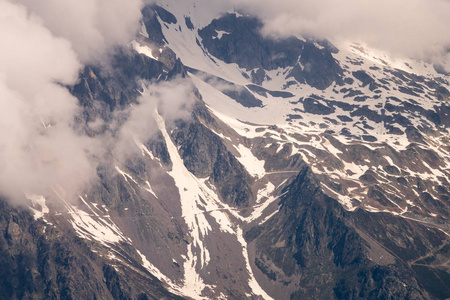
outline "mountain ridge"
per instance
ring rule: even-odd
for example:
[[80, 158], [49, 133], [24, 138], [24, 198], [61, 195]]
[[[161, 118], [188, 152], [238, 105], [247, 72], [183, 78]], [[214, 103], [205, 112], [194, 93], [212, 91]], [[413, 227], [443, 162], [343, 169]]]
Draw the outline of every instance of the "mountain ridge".
[[[29, 289], [21, 295], [8, 274], [3, 275], [3, 297], [11, 299], [43, 296], [54, 299], [68, 299], [80, 297], [126, 299], [199, 298], [220, 299], [299, 299], [303, 298], [368, 299], [380, 298], [445, 299], [450, 293], [445, 283], [449, 276], [449, 200], [448, 76], [436, 73], [432, 65], [405, 63], [401, 68], [421, 71], [421, 75], [392, 67], [387, 57], [361, 45], [333, 46], [328, 41], [296, 38], [275, 41], [259, 35], [260, 23], [253, 17], [232, 13], [225, 14], [199, 29], [194, 16], [199, 13], [190, 2], [186, 11], [168, 0], [165, 5], [150, 5], [143, 9], [143, 29], [129, 46], [117, 52], [110, 70], [102, 70], [100, 66], [87, 66], [71, 91], [79, 100], [83, 111], [81, 125], [100, 119], [104, 123], [99, 129], [85, 128], [90, 136], [100, 136], [112, 128], [115, 136], [121, 129], [114, 129], [117, 113], [122, 113], [121, 126], [133, 118], [132, 111], [143, 111], [150, 136], [142, 141], [136, 131], [128, 146], [136, 150], [124, 160], [112, 156], [98, 167], [99, 182], [74, 201], [68, 201], [62, 192], [30, 199], [35, 218], [2, 202], [1, 228], [4, 233], [0, 249], [10, 267], [3, 272], [13, 272]], [[183, 84], [176, 80], [186, 80], [193, 89], [166, 103], [156, 101], [160, 82], [175, 82], [172, 89]], [[36, 269], [12, 265], [39, 243], [52, 249], [29, 256], [31, 261], [47, 257]], [[179, 119], [170, 115], [179, 105], [190, 116]], [[93, 286], [77, 289], [87, 277], [93, 280]], [[27, 236], [25, 244], [14, 245], [21, 235]], [[148, 107], [141, 96], [156, 102]], [[53, 280], [54, 269], [59, 271], [56, 286]], [[46, 275], [45, 267], [53, 271]], [[192, 99], [179, 102], [184, 97]]]

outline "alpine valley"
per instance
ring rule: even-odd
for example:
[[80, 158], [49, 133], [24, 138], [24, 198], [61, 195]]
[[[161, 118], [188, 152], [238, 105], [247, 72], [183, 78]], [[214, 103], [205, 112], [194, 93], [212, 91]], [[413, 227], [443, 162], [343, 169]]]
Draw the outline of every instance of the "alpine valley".
[[[128, 132], [130, 154], [119, 158], [111, 151], [97, 168], [98, 180], [75, 199], [67, 199], [64, 191], [55, 186], [49, 195], [26, 194], [28, 207], [12, 205], [4, 198], [0, 202], [0, 299], [450, 299], [450, 75], [444, 67], [410, 59], [396, 59], [362, 44], [302, 37], [272, 38], [261, 34], [262, 22], [255, 17], [232, 11], [210, 16], [194, 1], [163, 0], [142, 9], [142, 28], [131, 43], [116, 50], [110, 68], [95, 64], [84, 67], [76, 85], [67, 87], [78, 99], [83, 111], [79, 126], [101, 120], [102, 126], [85, 128], [91, 137]], [[188, 90], [181, 96], [148, 105], [142, 101], [178, 89]], [[144, 128], [129, 126], [129, 131], [120, 131], [120, 125], [139, 112], [146, 121]]]

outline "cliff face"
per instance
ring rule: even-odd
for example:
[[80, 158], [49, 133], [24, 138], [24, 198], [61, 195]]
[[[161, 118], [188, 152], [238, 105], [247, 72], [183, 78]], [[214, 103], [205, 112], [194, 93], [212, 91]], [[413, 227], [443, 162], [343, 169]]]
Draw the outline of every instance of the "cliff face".
[[65, 218], [57, 217], [51, 219], [53, 223], [35, 220], [28, 211], [11, 207], [2, 199], [0, 214], [0, 229], [2, 233], [0, 238], [1, 270], [1, 279], [0, 290], [2, 299], [150, 299], [176, 299], [180, 298], [168, 292], [161, 282], [144, 269], [122, 269], [123, 266], [105, 261], [99, 254], [92, 250], [90, 243], [77, 236]]
[[430, 228], [383, 213], [375, 215], [359, 210], [347, 212], [334, 200], [324, 194], [321, 190], [318, 181], [306, 166], [287, 188], [288, 192], [281, 201], [280, 213], [261, 226], [250, 229], [246, 236], [249, 242], [254, 245], [255, 264], [264, 279], [278, 297], [295, 299], [310, 298], [364, 299], [395, 298], [422, 299], [442, 296], [446, 288], [442, 287], [437, 289], [430, 287], [416, 271], [419, 268], [429, 269], [438, 282], [445, 282], [445, 277], [440, 266], [423, 264], [423, 255], [432, 255], [435, 250], [446, 246], [445, 233], [435, 228]]
[[[291, 78], [319, 89], [326, 89], [335, 81], [340, 83], [343, 71], [331, 54], [338, 50], [329, 43], [324, 41], [316, 41], [325, 46], [321, 49], [315, 46], [313, 40], [303, 41], [295, 37], [279, 40], [261, 37], [262, 24], [258, 19], [249, 17], [239, 17], [234, 14], [228, 14], [218, 19], [214, 20], [207, 26], [199, 31], [204, 47], [215, 57], [227, 63], [237, 63], [241, 68], [251, 71], [252, 82], [261, 85], [266, 78], [266, 72], [280, 68], [292, 68], [286, 78]], [[223, 33], [219, 39], [218, 32]], [[304, 68], [300, 66], [308, 66]]]

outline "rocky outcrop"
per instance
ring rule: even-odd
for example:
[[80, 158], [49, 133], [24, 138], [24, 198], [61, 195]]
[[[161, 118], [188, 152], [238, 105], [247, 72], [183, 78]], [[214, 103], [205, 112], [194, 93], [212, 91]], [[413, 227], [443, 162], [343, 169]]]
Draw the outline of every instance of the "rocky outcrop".
[[[0, 200], [0, 257], [1, 264], [0, 273], [0, 299], [142, 299], [182, 299], [167, 291], [157, 279], [147, 272], [143, 271], [137, 272], [129, 268], [125, 274], [119, 265], [112, 265], [92, 250], [87, 242], [76, 235], [71, 226], [64, 217], [52, 219], [53, 224], [42, 220], [36, 221], [26, 209], [12, 207], [3, 200]], [[146, 285], [139, 285], [144, 280]]]
[[[335, 82], [341, 82], [342, 70], [331, 54], [337, 49], [329, 43], [321, 43], [326, 46], [317, 47], [313, 40], [303, 41], [293, 37], [285, 39], [272, 39], [268, 37], [263, 37], [260, 32], [262, 24], [258, 19], [246, 16], [237, 16], [233, 14], [227, 14], [222, 17], [213, 21], [208, 26], [198, 31], [204, 47], [214, 56], [228, 63], [236, 63], [242, 68], [252, 71], [253, 83], [261, 84], [265, 77], [264, 71], [290, 67], [294, 68], [287, 77], [292, 77], [300, 83], [306, 83], [319, 89], [325, 89]], [[224, 32], [219, 38], [217, 31]]]
[[[116, 54], [111, 58], [111, 67], [106, 68], [99, 66], [86, 66], [81, 73], [79, 82], [71, 88], [72, 94], [78, 98], [80, 105], [83, 109], [83, 117], [85, 122], [93, 122], [98, 117], [106, 121], [110, 121], [113, 117], [113, 111], [122, 109], [126, 107], [131, 103], [136, 103], [136, 98], [140, 95], [138, 91], [142, 88], [141, 80], [146, 80], [165, 79], [170, 70], [162, 63], [146, 56], [132, 51], [131, 49], [124, 48], [117, 50]], [[159, 76], [165, 74], [163, 78]]]
[[323, 194], [319, 183], [306, 165], [299, 174], [286, 189], [287, 193], [281, 201], [280, 212], [263, 225], [254, 227], [247, 232], [246, 238], [255, 248], [255, 268], [265, 282], [267, 288], [275, 298], [302, 299], [306, 298], [349, 299], [376, 299], [389, 297], [395, 299], [427, 299], [447, 293], [447, 288], [443, 283], [448, 273], [442, 272], [439, 267], [425, 266], [437, 279], [433, 287], [424, 281], [423, 275], [416, 270], [423, 267], [417, 263], [417, 258], [448, 245], [444, 233], [404, 219], [387, 214], [373, 214], [360, 210], [353, 212], [346, 212], [337, 201]]
[[205, 107], [203, 103], [198, 103], [193, 113], [193, 120], [189, 122], [180, 122], [177, 129], [173, 133], [175, 142], [179, 147], [179, 151], [185, 165], [190, 172], [200, 178], [208, 178], [216, 186], [223, 201], [227, 203], [240, 206], [244, 206], [248, 205], [253, 196], [251, 189], [252, 180], [250, 176], [232, 153], [230, 153], [219, 136], [206, 127], [206, 124], [217, 127], [217, 124]]

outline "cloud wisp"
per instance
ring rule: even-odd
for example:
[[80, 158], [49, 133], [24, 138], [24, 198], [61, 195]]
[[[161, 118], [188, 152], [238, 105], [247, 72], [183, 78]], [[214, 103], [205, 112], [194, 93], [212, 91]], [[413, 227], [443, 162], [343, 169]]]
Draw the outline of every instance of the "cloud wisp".
[[41, 19], [43, 24], [54, 36], [63, 38], [69, 41], [77, 54], [79, 59], [83, 63], [95, 63], [118, 44], [124, 45], [129, 42], [139, 28], [139, 21], [141, 18], [141, 9], [143, 4], [143, 0], [66, 0], [62, 1], [58, 0], [17, 0], [15, 1], [23, 5], [32, 13], [36, 15]]
[[153, 83], [143, 82], [144, 87], [142, 95], [137, 99], [138, 105], [134, 105], [124, 111], [116, 112], [121, 115], [114, 118], [117, 120], [124, 120], [117, 127], [117, 132], [114, 139], [110, 139], [109, 143], [113, 153], [114, 159], [120, 163], [124, 163], [127, 158], [141, 150], [137, 147], [131, 147], [138, 142], [145, 143], [153, 136], [157, 133], [158, 128], [155, 122], [154, 115], [155, 111], [163, 117], [168, 126], [173, 126], [176, 120], [187, 120], [191, 118], [191, 114], [195, 99], [192, 82], [188, 79], [179, 77], [169, 81], [165, 81], [157, 83]]
[[379, 49], [388, 51], [392, 54], [422, 59], [428, 59], [445, 54], [447, 49], [450, 45], [450, 1], [446, 0], [349, 0], [282, 0], [278, 1], [264, 0], [231, 0], [236, 7], [261, 18], [264, 24], [263, 32], [274, 37], [294, 35], [307, 35], [324, 38], [362, 42]]

